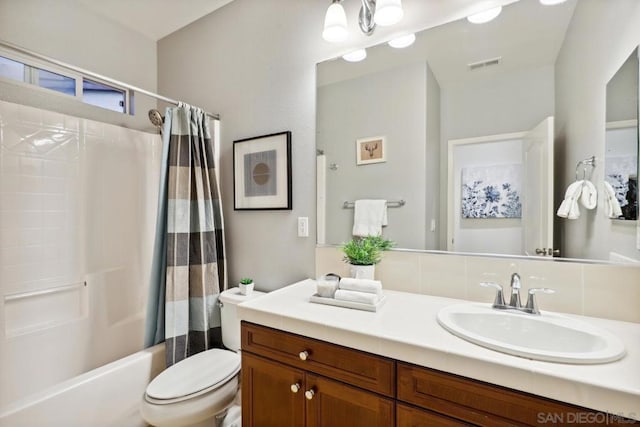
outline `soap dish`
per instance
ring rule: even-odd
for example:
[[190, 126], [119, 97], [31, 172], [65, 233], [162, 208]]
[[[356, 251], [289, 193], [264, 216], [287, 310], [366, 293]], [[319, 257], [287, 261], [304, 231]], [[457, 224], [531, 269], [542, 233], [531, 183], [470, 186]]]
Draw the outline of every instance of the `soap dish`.
[[335, 306], [354, 309], [375, 312], [385, 303], [386, 299], [386, 295], [383, 294], [382, 296], [375, 305], [368, 304], [349, 301], [339, 300], [334, 299], [336, 298], [325, 297], [321, 297], [316, 293], [310, 297], [310, 302], [315, 303]]

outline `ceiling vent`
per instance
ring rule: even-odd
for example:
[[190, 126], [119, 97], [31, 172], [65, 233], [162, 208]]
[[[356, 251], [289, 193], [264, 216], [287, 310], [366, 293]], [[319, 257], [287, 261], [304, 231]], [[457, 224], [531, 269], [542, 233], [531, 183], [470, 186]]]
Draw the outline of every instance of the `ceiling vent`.
[[500, 64], [502, 60], [502, 57], [497, 57], [495, 58], [489, 59], [476, 62], [468, 64], [469, 69], [472, 71]]

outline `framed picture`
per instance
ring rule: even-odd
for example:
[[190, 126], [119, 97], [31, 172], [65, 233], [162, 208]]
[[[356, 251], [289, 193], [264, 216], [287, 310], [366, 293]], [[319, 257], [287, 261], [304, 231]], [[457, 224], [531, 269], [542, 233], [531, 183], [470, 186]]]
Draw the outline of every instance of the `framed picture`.
[[234, 210], [292, 210], [291, 171], [291, 131], [284, 132], [238, 140], [234, 141], [233, 160], [234, 182]]
[[386, 162], [386, 156], [385, 137], [381, 136], [377, 137], [361, 138], [356, 140], [356, 161], [357, 165]]
[[500, 165], [482, 166], [462, 168], [462, 193], [461, 210], [462, 218], [482, 219], [487, 218], [522, 218], [521, 186], [521, 176], [522, 164], [512, 164], [510, 165]]

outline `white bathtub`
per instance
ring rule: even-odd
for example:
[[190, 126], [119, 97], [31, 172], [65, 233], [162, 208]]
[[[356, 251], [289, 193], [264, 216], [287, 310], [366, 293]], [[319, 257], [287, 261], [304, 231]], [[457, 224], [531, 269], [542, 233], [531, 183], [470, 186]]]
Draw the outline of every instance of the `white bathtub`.
[[15, 402], [0, 410], [0, 427], [129, 427], [146, 426], [139, 413], [139, 405], [147, 385], [165, 366], [164, 344], [160, 344], [105, 365]]

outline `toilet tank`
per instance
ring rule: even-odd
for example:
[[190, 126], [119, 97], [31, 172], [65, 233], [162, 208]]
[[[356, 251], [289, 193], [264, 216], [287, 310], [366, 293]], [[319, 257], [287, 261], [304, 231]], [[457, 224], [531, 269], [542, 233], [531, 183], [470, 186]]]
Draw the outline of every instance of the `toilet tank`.
[[253, 291], [249, 296], [240, 294], [239, 288], [235, 287], [222, 292], [219, 297], [219, 301], [221, 304], [221, 329], [223, 345], [230, 350], [238, 352], [241, 346], [240, 327], [240, 321], [237, 316], [237, 305], [241, 303], [262, 296], [265, 292]]

